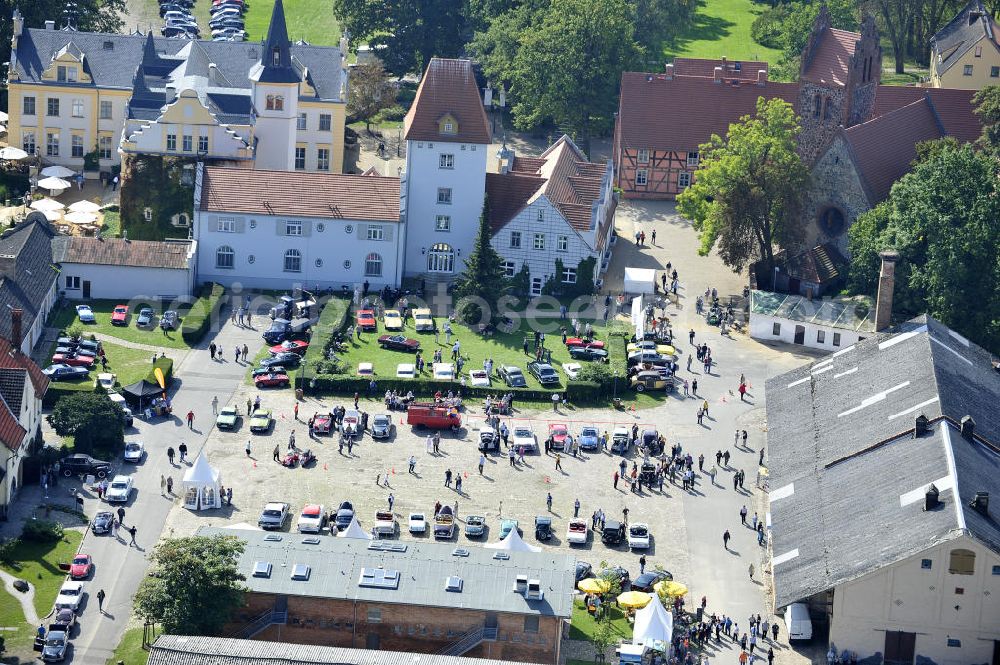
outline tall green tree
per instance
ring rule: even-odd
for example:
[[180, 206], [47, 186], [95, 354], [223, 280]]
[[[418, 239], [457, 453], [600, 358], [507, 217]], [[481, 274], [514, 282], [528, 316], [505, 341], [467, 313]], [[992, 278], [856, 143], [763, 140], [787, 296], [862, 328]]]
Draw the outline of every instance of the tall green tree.
[[[457, 281], [455, 292], [461, 305], [458, 315], [468, 323], [485, 321], [492, 312], [483, 311], [483, 305], [494, 310], [500, 298], [506, 294], [509, 289], [509, 281], [505, 276], [503, 259], [491, 244], [492, 232], [490, 224], [490, 206], [488, 196], [484, 201], [477, 237], [472, 251], [465, 261], [465, 269]], [[470, 299], [462, 302], [463, 297]]]
[[738, 272], [757, 259], [763, 260], [768, 270], [773, 268], [774, 247], [786, 248], [794, 245], [802, 236], [801, 211], [809, 177], [807, 169], [796, 151], [799, 126], [792, 106], [780, 99], [766, 100], [758, 98], [755, 116], [745, 116], [730, 126], [726, 138], [713, 135], [709, 143], [700, 146], [700, 166], [695, 175], [695, 183], [678, 196], [678, 210], [693, 221], [702, 241], [700, 251], [704, 256], [716, 245], [724, 263]]
[[112, 453], [121, 449], [124, 445], [123, 426], [124, 413], [121, 407], [111, 401], [106, 394], [94, 392], [79, 392], [61, 398], [47, 417], [48, 421], [60, 436], [74, 436], [75, 452], [84, 453], [100, 452], [102, 454]]
[[126, 0], [74, 0], [72, 4], [62, 0], [0, 0], [0, 62], [9, 62], [12, 33], [12, 16], [15, 8], [19, 9], [25, 20], [24, 28], [43, 28], [46, 20], [54, 20], [58, 27], [64, 27], [69, 20], [79, 31], [119, 33], [124, 24], [122, 17], [126, 15]]
[[379, 54], [388, 70], [399, 76], [409, 73], [422, 71], [433, 56], [454, 57], [462, 52], [466, 34], [466, 4], [464, 0], [333, 0], [333, 11], [343, 28], [352, 35], [352, 39], [367, 43], [374, 47], [385, 47]]
[[154, 574], [144, 578], [137, 591], [134, 601], [135, 612], [144, 620], [161, 624], [165, 632], [186, 635], [209, 635], [218, 633], [231, 617], [234, 610], [241, 606], [246, 588], [242, 583], [246, 578], [238, 571], [237, 558], [244, 550], [244, 542], [233, 536], [196, 536], [162, 540], [149, 556], [154, 568]]
[[874, 295], [877, 291], [880, 250], [895, 248], [902, 256], [896, 267], [894, 306], [903, 313], [913, 315], [925, 312], [995, 352], [1000, 351], [1000, 260], [1000, 219], [997, 215], [998, 185], [998, 165], [994, 158], [967, 145], [957, 146], [944, 143], [942, 149], [929, 151], [927, 158], [895, 184], [888, 199], [859, 217], [849, 230], [849, 247], [852, 258], [849, 276], [849, 288], [856, 292]]
[[994, 85], [979, 90], [974, 97], [975, 111], [983, 125], [982, 133], [979, 143], [982, 148], [1000, 159], [1000, 86]]
[[883, 37], [889, 40], [892, 46], [895, 70], [898, 75], [904, 73], [908, 41], [913, 29], [914, 19], [922, 4], [922, 0], [862, 0], [862, 8], [878, 18], [878, 23]]

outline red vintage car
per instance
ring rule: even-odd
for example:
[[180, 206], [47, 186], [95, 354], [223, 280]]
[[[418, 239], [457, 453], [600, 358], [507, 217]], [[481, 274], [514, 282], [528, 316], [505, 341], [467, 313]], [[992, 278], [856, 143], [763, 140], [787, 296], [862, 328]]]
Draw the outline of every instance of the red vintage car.
[[128, 305], [116, 305], [112, 314], [111, 321], [112, 325], [119, 325], [123, 326], [127, 325], [129, 309]]
[[576, 337], [567, 337], [565, 344], [568, 347], [583, 347], [588, 346], [597, 349], [605, 349], [605, 342], [598, 340], [594, 340], [588, 341], [582, 338]]
[[72, 366], [89, 367], [93, 366], [95, 359], [94, 357], [76, 353], [58, 354], [58, 353], [52, 356], [52, 363], [55, 364], [60, 363]]
[[555, 450], [563, 450], [565, 445], [568, 434], [567, 426], [565, 424], [554, 423], [549, 424], [548, 431], [551, 447]]
[[93, 568], [92, 556], [88, 554], [77, 554], [71, 562], [69, 572], [71, 578], [76, 580], [81, 579], [85, 579], [89, 577]]
[[376, 319], [372, 310], [364, 309], [366, 310], [358, 310], [356, 318], [358, 327], [363, 331], [373, 331], [377, 330], [377, 324]]
[[259, 388], [268, 387], [285, 387], [289, 385], [290, 380], [287, 374], [274, 372], [270, 372], [265, 374], [259, 374], [254, 377], [255, 386]]
[[420, 341], [400, 335], [382, 335], [377, 340], [379, 345], [385, 349], [412, 352], [416, 352], [420, 347]]
[[309, 342], [301, 340], [287, 340], [270, 347], [270, 352], [274, 354], [289, 352], [296, 353], [300, 355], [304, 355], [309, 346]]

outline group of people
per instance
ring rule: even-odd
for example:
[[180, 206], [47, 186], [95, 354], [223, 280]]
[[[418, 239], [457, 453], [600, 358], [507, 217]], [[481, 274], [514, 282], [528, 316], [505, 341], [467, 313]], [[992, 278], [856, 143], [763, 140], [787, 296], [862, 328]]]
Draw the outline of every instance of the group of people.
[[397, 390], [386, 390], [384, 397], [384, 404], [388, 410], [394, 410], [405, 411], [408, 406], [415, 398], [412, 390], [408, 391], [405, 395], [401, 395]]
[[[238, 344], [234, 346], [234, 358], [236, 362], [247, 362], [249, 357], [249, 348], [246, 344], [240, 345]], [[214, 360], [222, 361], [224, 358], [224, 350], [222, 346], [216, 344], [214, 341], [209, 344], [210, 357]]]

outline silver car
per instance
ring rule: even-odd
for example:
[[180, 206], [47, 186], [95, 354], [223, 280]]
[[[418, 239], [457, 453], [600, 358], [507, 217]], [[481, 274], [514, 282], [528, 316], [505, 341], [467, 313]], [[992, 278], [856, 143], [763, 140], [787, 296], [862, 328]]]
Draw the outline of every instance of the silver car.
[[371, 437], [377, 439], [386, 439], [391, 437], [394, 426], [390, 414], [376, 414], [373, 419], [371, 425]]

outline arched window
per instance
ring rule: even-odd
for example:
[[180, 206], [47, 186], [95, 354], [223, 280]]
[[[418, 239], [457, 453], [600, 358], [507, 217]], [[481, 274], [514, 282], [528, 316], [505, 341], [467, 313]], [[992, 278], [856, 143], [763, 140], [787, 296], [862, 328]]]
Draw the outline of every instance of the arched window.
[[300, 251], [295, 249], [290, 249], [285, 252], [284, 257], [284, 271], [289, 272], [301, 272], [301, 267], [302, 259]]
[[283, 110], [283, 96], [279, 95], [266, 95], [266, 109], [269, 110], [279, 111]]
[[454, 270], [454, 251], [450, 245], [443, 243], [434, 244], [428, 253], [428, 261], [427, 265], [428, 272], [433, 272], [452, 273]]
[[949, 572], [952, 574], [965, 575], [970, 575], [974, 574], [975, 558], [975, 552], [964, 549], [955, 549], [950, 552]]
[[281, 52], [279, 47], [274, 47], [272, 50], [272, 66], [280, 66], [281, 62]]
[[370, 253], [366, 256], [365, 265], [365, 277], [382, 277], [382, 259], [380, 255], [376, 253]]
[[814, 97], [814, 101], [813, 118], [819, 118], [821, 114], [822, 99], [821, 95], [817, 94]]
[[828, 96], [824, 98], [824, 106], [823, 104], [824, 112], [824, 120], [830, 120], [833, 115], [832, 103], [832, 99]]
[[233, 249], [229, 246], [223, 245], [218, 248], [216, 254], [216, 268], [225, 269], [230, 269], [234, 268], [234, 264], [235, 254]]

